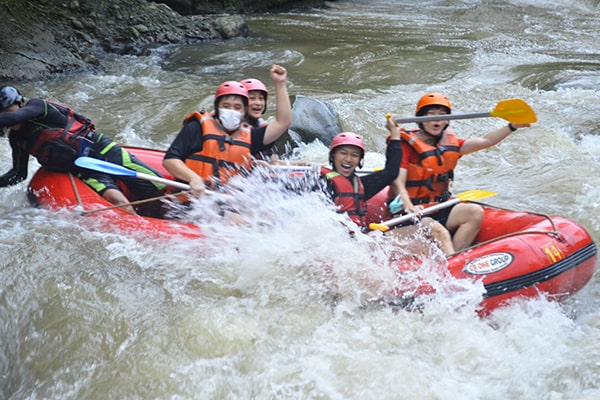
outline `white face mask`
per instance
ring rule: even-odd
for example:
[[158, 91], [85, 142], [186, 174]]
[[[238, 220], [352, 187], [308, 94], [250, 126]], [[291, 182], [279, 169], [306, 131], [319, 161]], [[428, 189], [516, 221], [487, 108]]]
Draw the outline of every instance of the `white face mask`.
[[231, 132], [239, 128], [241, 124], [242, 120], [244, 116], [244, 113], [233, 110], [227, 109], [219, 108], [219, 119], [225, 130]]

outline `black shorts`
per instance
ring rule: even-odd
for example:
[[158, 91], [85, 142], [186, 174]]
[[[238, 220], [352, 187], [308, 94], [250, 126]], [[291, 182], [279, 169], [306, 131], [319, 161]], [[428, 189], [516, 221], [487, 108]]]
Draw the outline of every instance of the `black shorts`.
[[[453, 205], [442, 209], [432, 214], [427, 215], [435, 220], [439, 222], [445, 227], [446, 227], [449, 215], [452, 210], [456, 204]], [[452, 234], [455, 232], [449, 232]]]
[[[101, 195], [108, 189], [114, 189], [122, 191], [117, 182], [121, 181], [127, 188], [135, 198], [134, 200], [140, 200], [149, 198], [159, 196], [164, 192], [165, 185], [160, 183], [145, 180], [135, 177], [119, 176], [115, 176], [91, 170], [78, 168], [78, 177]], [[107, 137], [103, 137], [94, 145], [94, 149], [90, 154], [91, 157], [103, 160], [112, 163], [123, 166], [134, 171], [160, 177], [160, 173], [145, 164]]]

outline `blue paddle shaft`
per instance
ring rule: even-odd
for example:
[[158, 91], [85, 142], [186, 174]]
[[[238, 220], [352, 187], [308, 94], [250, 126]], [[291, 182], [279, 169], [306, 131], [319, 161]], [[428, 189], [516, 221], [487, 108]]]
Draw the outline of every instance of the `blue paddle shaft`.
[[149, 181], [153, 181], [186, 190], [190, 190], [190, 186], [186, 184], [156, 176], [138, 172], [116, 164], [90, 157], [80, 157], [75, 160], [75, 165], [81, 168], [84, 168], [111, 175], [133, 177]]

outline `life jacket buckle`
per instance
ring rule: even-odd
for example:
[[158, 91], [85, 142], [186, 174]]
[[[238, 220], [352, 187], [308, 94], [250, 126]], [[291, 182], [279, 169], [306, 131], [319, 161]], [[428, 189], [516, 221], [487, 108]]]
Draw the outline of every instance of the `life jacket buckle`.
[[77, 148], [77, 157], [88, 156], [89, 156], [90, 153], [95, 143], [95, 142], [85, 137], [81, 136], [80, 135], [78, 142], [79, 142]]

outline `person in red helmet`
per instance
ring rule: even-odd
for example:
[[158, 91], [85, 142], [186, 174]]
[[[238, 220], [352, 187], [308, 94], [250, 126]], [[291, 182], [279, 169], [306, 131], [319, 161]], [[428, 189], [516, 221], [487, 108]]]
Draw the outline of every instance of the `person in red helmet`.
[[367, 175], [359, 176], [355, 173], [357, 168], [362, 167], [365, 153], [365, 146], [362, 137], [353, 132], [343, 132], [336, 135], [330, 144], [329, 159], [332, 168], [321, 167], [321, 177], [326, 181], [326, 191], [338, 207], [338, 212], [348, 214], [352, 221], [358, 225], [363, 232], [367, 232], [369, 228], [366, 219], [366, 202], [394, 181], [398, 174], [402, 155], [399, 127], [388, 117], [385, 124], [390, 133], [390, 138], [386, 152], [386, 163], [384, 169]]
[[248, 115], [248, 107], [249, 97], [247, 88], [241, 83], [236, 81], [223, 82], [217, 89], [215, 93], [213, 113], [197, 111], [187, 116], [184, 121], [184, 125], [166, 152], [163, 161], [164, 167], [177, 179], [189, 184], [192, 190], [203, 193], [207, 186], [212, 188], [225, 183], [234, 175], [249, 171], [252, 167], [252, 154], [258, 154], [279, 138], [291, 124], [291, 108], [287, 94], [286, 81], [287, 71], [279, 65], [272, 65], [270, 73], [279, 94], [275, 119], [267, 125], [253, 128], [245, 122]]
[[257, 79], [251, 78], [247, 78], [240, 81], [247, 89], [249, 98], [247, 123], [254, 127], [258, 127], [267, 123], [262, 118], [267, 109], [267, 103], [269, 91], [264, 83]]
[[[260, 151], [262, 152], [251, 154], [258, 160], [269, 160], [273, 155], [272, 148], [278, 138], [282, 136], [287, 130], [291, 124], [291, 105], [286, 85], [287, 72], [279, 66], [275, 65], [271, 67], [270, 75], [275, 88], [275, 103], [276, 101], [275, 119], [266, 122], [262, 117], [266, 113], [269, 91], [263, 82], [254, 78], [247, 78], [240, 81], [248, 89], [248, 111], [246, 122], [254, 128], [258, 128], [266, 126], [271, 126], [264, 142], [268, 145]], [[289, 115], [289, 123], [280, 123], [287, 121], [287, 115]], [[279, 71], [284, 74], [275, 73]], [[275, 140], [271, 140], [274, 136]]]
[[[498, 143], [520, 128], [530, 127], [530, 124], [509, 124], [479, 137], [460, 139], [450, 130], [448, 120], [420, 122], [417, 129], [402, 129], [401, 133], [404, 158], [400, 167], [400, 172], [390, 188], [389, 201], [391, 214], [402, 212], [418, 213], [425, 208], [451, 199], [451, 184], [454, 178], [454, 169], [459, 159], [464, 155], [488, 148]], [[442, 248], [447, 255], [463, 250], [472, 244], [476, 237], [483, 221], [484, 212], [482, 207], [474, 203], [459, 203], [451, 207], [445, 208], [429, 216], [437, 221], [432, 227], [439, 232], [438, 238], [442, 243]], [[427, 93], [419, 99], [416, 109], [416, 116], [444, 115], [451, 114], [452, 108], [449, 98], [440, 93]], [[438, 231], [441, 226], [445, 227], [442, 233]]]

